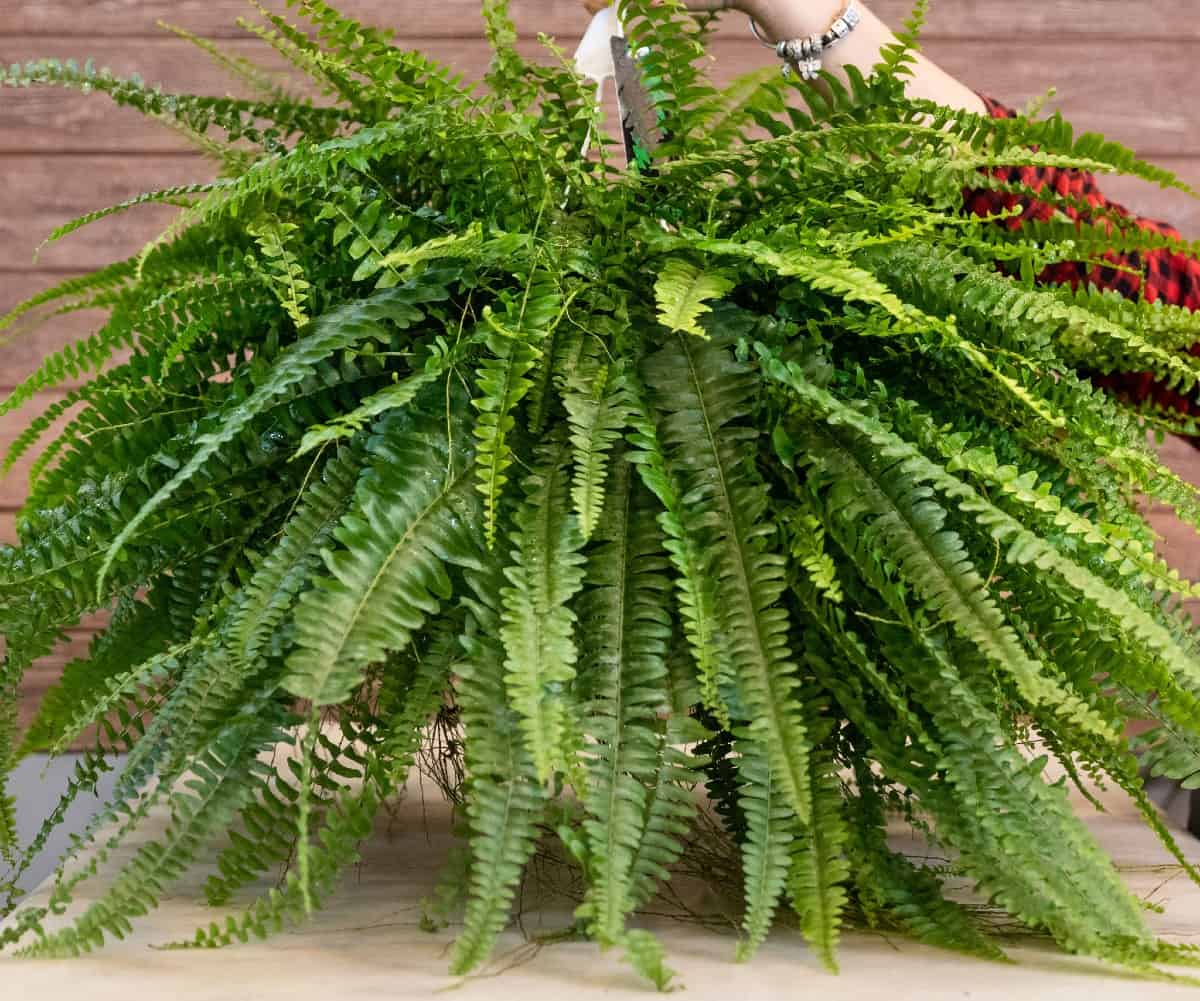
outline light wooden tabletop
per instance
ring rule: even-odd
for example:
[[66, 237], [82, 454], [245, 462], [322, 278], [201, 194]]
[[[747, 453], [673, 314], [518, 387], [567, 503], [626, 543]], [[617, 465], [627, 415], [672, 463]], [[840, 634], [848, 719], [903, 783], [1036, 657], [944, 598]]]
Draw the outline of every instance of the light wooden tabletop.
[[[83, 998], [89, 1001], [212, 1001], [216, 999], [338, 1001], [424, 998], [448, 990], [461, 1001], [631, 999], [653, 996], [615, 954], [603, 955], [589, 942], [530, 945], [515, 925], [504, 934], [491, 967], [465, 982], [447, 976], [447, 953], [455, 930], [421, 931], [422, 899], [429, 894], [451, 843], [448, 810], [437, 800], [412, 795], [364, 847], [362, 864], [310, 924], [288, 930], [265, 942], [232, 947], [220, 952], [155, 950], [152, 945], [185, 938], [216, 915], [202, 903], [203, 867], [193, 871], [156, 912], [138, 922], [134, 936], [80, 960], [40, 961], [0, 958], [0, 998], [36, 1001]], [[879, 935], [855, 932], [844, 936], [839, 977], [824, 973], [795, 931], [779, 928], [751, 964], [733, 963], [733, 935], [666, 916], [645, 921], [661, 937], [688, 998], [751, 1001], [806, 996], [824, 1001], [962, 1001], [1093, 1001], [1200, 997], [1200, 988], [1140, 981], [1030, 943], [1009, 950], [1016, 964], [989, 963]], [[1167, 909], [1149, 917], [1154, 928], [1167, 939], [1200, 943], [1200, 894], [1121, 799], [1109, 796], [1110, 812], [1087, 820], [1137, 893]], [[520, 923], [527, 935], [550, 931], [566, 924], [569, 907], [527, 909]], [[1183, 836], [1189, 854], [1200, 861], [1200, 843]]]

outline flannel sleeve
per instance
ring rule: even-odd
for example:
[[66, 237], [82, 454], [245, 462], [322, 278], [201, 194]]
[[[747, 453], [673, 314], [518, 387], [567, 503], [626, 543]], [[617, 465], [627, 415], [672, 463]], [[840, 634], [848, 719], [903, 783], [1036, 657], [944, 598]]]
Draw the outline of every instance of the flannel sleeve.
[[[1063, 262], [1049, 267], [1038, 277], [1043, 283], [1077, 286], [1089, 283], [1103, 289], [1113, 289], [1130, 298], [1140, 297], [1200, 311], [1200, 258], [1163, 248], [1141, 253], [1107, 253], [1105, 259], [1130, 271], [1097, 263]], [[1074, 204], [1064, 209], [1073, 220], [1084, 219], [1091, 208], [1100, 208], [1130, 219], [1142, 229], [1179, 239], [1178, 231], [1166, 223], [1137, 216], [1104, 196], [1091, 173], [1060, 168], [1023, 166], [992, 171], [1001, 180], [1026, 187], [1032, 194], [976, 189], [965, 192], [966, 210], [981, 216], [1020, 207], [1021, 213], [1007, 222], [1015, 229], [1025, 220], [1049, 220], [1056, 207], [1035, 197], [1037, 192], [1045, 191], [1071, 198]], [[1095, 378], [1096, 383], [1139, 402], [1150, 400], [1185, 413], [1200, 414], [1200, 398], [1184, 396], [1156, 382], [1151, 373], [1116, 373]], [[1016, 112], [985, 95], [981, 95], [992, 117], [1013, 117]], [[1191, 353], [1200, 357], [1200, 343], [1191, 347]]]

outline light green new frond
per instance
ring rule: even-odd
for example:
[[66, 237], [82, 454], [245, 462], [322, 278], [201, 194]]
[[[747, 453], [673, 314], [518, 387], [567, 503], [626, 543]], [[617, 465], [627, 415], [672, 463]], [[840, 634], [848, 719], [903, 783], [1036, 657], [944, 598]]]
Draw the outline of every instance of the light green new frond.
[[741, 926], [745, 937], [738, 945], [736, 955], [739, 963], [751, 959], [769, 933], [785, 890], [790, 863], [789, 856], [797, 832], [797, 821], [781, 783], [777, 781], [772, 769], [771, 756], [753, 739], [739, 741], [738, 774], [742, 782], [739, 802], [746, 819], [746, 832], [742, 850], [742, 862], [746, 912]]
[[772, 530], [767, 492], [748, 456], [757, 433], [745, 424], [758, 388], [750, 368], [736, 360], [722, 341], [701, 341], [678, 334], [644, 364], [645, 373], [659, 417], [659, 433], [668, 465], [684, 486], [695, 521], [683, 528], [696, 534], [696, 544], [711, 550], [716, 599], [738, 706], [733, 717], [751, 720], [750, 729], [771, 758], [771, 776], [802, 823], [810, 818], [809, 742], [797, 697], [797, 684], [788, 637], [788, 612], [777, 602], [784, 588], [783, 558], [766, 544]]
[[798, 278], [819, 290], [833, 293], [846, 300], [863, 302], [881, 307], [898, 320], [909, 322], [914, 320], [918, 312], [900, 299], [872, 273], [848, 261], [833, 257], [823, 256], [800, 249], [777, 250], [754, 240], [740, 241], [703, 238], [685, 243], [710, 254], [730, 256], [749, 260], [768, 268], [781, 276]]
[[882, 74], [900, 78], [911, 75], [911, 67], [915, 64], [919, 43], [920, 33], [927, 19], [931, 0], [917, 0], [912, 12], [895, 36], [896, 40], [882, 49], [882, 58], [875, 68]]
[[705, 547], [701, 533], [686, 531], [684, 522], [689, 513], [682, 500], [683, 490], [667, 463], [644, 389], [631, 373], [628, 377], [632, 405], [630, 421], [634, 429], [629, 438], [633, 448], [627, 459], [636, 464], [642, 479], [663, 506], [658, 520], [664, 531], [664, 547], [677, 571], [676, 585], [681, 617], [695, 663], [700, 693], [705, 705], [726, 726], [730, 725], [729, 713], [720, 690], [719, 677], [724, 669], [720, 627], [717, 615], [715, 582], [710, 572], [711, 554]]
[[832, 756], [821, 747], [811, 754], [813, 807], [812, 820], [800, 830], [793, 843], [787, 889], [791, 904], [799, 918], [802, 933], [828, 970], [838, 972], [837, 950], [847, 897], [845, 886], [852, 872], [844, 848], [849, 837], [848, 827], [842, 812], [843, 793]]
[[589, 552], [586, 590], [580, 603], [580, 620], [587, 622], [593, 639], [580, 666], [580, 685], [593, 693], [582, 726], [597, 742], [585, 748], [588, 783], [580, 795], [588, 814], [583, 824], [586, 836], [589, 889], [576, 915], [584, 919], [602, 948], [620, 943], [625, 935], [625, 919], [634, 904], [634, 863], [642, 840], [649, 797], [660, 766], [659, 715], [667, 711], [665, 654], [670, 631], [668, 607], [669, 582], [663, 573], [665, 562], [650, 497], [631, 466], [618, 456], [596, 546]]
[[802, 497], [795, 510], [787, 513], [785, 527], [790, 539], [790, 555], [803, 568], [812, 584], [831, 602], [842, 603], [844, 596], [838, 577], [837, 567], [826, 546], [825, 532], [822, 523]]
[[225, 51], [219, 43], [197, 35], [177, 25], [159, 21], [158, 26], [202, 50], [219, 67], [269, 100], [281, 101], [289, 98], [278, 77], [248, 59]]
[[704, 125], [716, 149], [726, 148], [746, 136], [753, 126], [769, 115], [774, 115], [783, 109], [786, 84], [780, 81], [775, 66], [765, 66], [739, 76], [720, 90], [714, 110]]
[[577, 519], [569, 507], [567, 451], [565, 445], [550, 445], [539, 454], [537, 467], [524, 482], [526, 497], [513, 518], [511, 565], [504, 571], [509, 584], [501, 593], [503, 611], [501, 635], [505, 650], [505, 679], [509, 702], [519, 715], [521, 728], [539, 780], [547, 783], [557, 772], [573, 773], [578, 741], [576, 711], [570, 693], [578, 655], [574, 637], [576, 614], [569, 604], [584, 582], [583, 539]]
[[358, 118], [370, 120], [374, 118], [369, 109], [370, 98], [351, 67], [340, 56], [326, 51], [304, 32], [290, 24], [287, 20], [269, 9], [257, 0], [250, 0], [250, 4], [272, 28], [241, 18], [237, 20], [238, 25], [272, 47], [291, 64], [306, 74], [327, 94], [335, 94], [350, 107]]
[[454, 421], [448, 431], [446, 417], [431, 407], [410, 418], [400, 417], [386, 421], [369, 442], [370, 471], [360, 483], [353, 505], [334, 532], [340, 548], [325, 557], [329, 573], [300, 598], [295, 616], [297, 650], [288, 658], [288, 670], [281, 684], [291, 693], [319, 705], [341, 703], [361, 681], [365, 667], [387, 652], [405, 648], [412, 635], [452, 592], [446, 564], [472, 565], [478, 558], [477, 541], [471, 533], [477, 507], [471, 483], [473, 468], [461, 421]]
[[487, 959], [500, 932], [508, 922], [517, 884], [534, 849], [537, 824], [545, 810], [544, 793], [507, 688], [504, 665], [505, 651], [500, 637], [503, 627], [498, 598], [503, 579], [498, 563], [486, 565], [484, 572], [467, 574], [474, 597], [465, 598], [472, 626], [463, 642], [467, 658], [459, 668], [458, 693], [462, 708], [468, 771], [467, 810], [471, 833], [470, 892], [463, 924], [450, 960], [453, 973], [468, 973]]
[[383, 258], [381, 266], [398, 271], [402, 271], [429, 261], [450, 258], [472, 259], [481, 256], [484, 245], [482, 226], [475, 222], [464, 232], [434, 238], [414, 247], [392, 251]]
[[524, 296], [510, 304], [504, 318], [485, 311], [484, 320], [490, 329], [485, 342], [491, 355], [481, 363], [476, 376], [477, 395], [471, 402], [480, 413], [475, 425], [479, 487], [484, 499], [486, 540], [490, 549], [496, 542], [499, 508], [513, 458], [511, 436], [516, 426], [515, 409], [534, 384], [528, 375], [542, 355], [542, 344], [557, 322], [561, 301], [557, 288], [543, 277], [530, 277]]
[[658, 308], [658, 320], [670, 331], [707, 336], [698, 321], [701, 316], [712, 311], [709, 301], [721, 299], [734, 288], [734, 283], [719, 272], [705, 271], [680, 258], [672, 258], [665, 263], [655, 284], [655, 296]]
[[300, 228], [295, 222], [261, 221], [247, 227], [247, 232], [255, 238], [265, 263], [264, 275], [275, 292], [284, 310], [298, 328], [304, 328], [309, 322], [308, 310], [311, 288], [296, 253], [289, 249], [288, 243]]
[[627, 425], [629, 408], [622, 376], [602, 363], [577, 372], [568, 382], [563, 395], [563, 404], [567, 412], [574, 465], [571, 494], [584, 538], [590, 540], [600, 518], [604, 502], [610, 452]]
[[512, 449], [510, 437], [517, 423], [512, 411], [533, 385], [528, 376], [539, 357], [537, 346], [514, 337], [491, 334], [486, 342], [492, 355], [481, 363], [476, 375], [476, 385], [481, 395], [471, 401], [480, 414], [475, 425], [479, 487], [485, 506], [485, 538], [489, 548], [495, 545], [501, 497], [508, 482], [508, 469], [512, 463]]
[[342, 66], [367, 79], [380, 108], [421, 103], [456, 103], [463, 95], [458, 83], [459, 77], [452, 75], [448, 68], [416, 51], [401, 49], [394, 44], [394, 31], [365, 24], [341, 13], [322, 0], [298, 0], [299, 11], [316, 29], [320, 39], [322, 56], [337, 58]]
[[[483, 0], [482, 11], [486, 35], [494, 56], [487, 77], [490, 86], [500, 100], [509, 99], [520, 100], [527, 86], [524, 59], [516, 52], [517, 32], [510, 15], [508, 0]], [[513, 95], [515, 89], [519, 94]]]
[[706, 147], [708, 137], [703, 134], [702, 125], [720, 105], [719, 93], [703, 75], [699, 64], [705, 54], [705, 44], [712, 29], [712, 19], [697, 19], [680, 0], [620, 0], [618, 10], [631, 50], [639, 53], [639, 65], [644, 78], [649, 82], [650, 99], [668, 134], [658, 155], [665, 158], [687, 152], [695, 146]]

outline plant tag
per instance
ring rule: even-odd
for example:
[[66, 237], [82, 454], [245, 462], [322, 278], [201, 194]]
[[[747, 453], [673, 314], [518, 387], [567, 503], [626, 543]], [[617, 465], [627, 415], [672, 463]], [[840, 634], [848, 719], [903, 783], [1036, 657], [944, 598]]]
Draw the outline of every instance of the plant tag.
[[611, 39], [615, 37], [623, 37], [623, 31], [614, 6], [606, 8], [594, 15], [576, 51], [574, 58], [577, 71], [600, 85], [607, 79], [615, 77], [616, 73], [612, 54]]

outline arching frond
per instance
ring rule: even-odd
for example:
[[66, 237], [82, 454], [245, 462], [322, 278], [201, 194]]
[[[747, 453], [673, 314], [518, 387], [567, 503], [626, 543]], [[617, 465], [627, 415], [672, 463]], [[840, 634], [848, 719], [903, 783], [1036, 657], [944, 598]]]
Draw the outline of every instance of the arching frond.
[[[172, 94], [93, 66], [48, 60], [0, 70], [0, 84], [98, 91], [178, 131], [218, 164], [218, 178], [146, 193], [58, 226], [51, 240], [140, 205], [177, 206], [179, 214], [137, 255], [30, 296], [0, 319], [0, 346], [57, 317], [101, 317], [82, 339], [46, 354], [0, 406], [10, 417], [36, 401], [40, 411], [12, 435], [3, 466], [28, 470], [30, 490], [0, 557], [0, 858], [0, 947], [74, 956], [127, 933], [212, 846], [205, 896], [222, 908], [274, 875], [270, 890], [173, 946], [210, 948], [270, 935], [354, 886], [340, 878], [419, 764], [466, 825], [427, 919], [459, 927], [448, 965], [457, 976], [480, 970], [508, 924], [541, 838], [555, 835], [579, 905], [569, 934], [590, 938], [661, 990], [673, 985], [670, 955], [638, 915], [670, 905], [679, 874], [702, 870], [718, 897], [740, 893], [738, 959], [750, 960], [780, 919], [792, 922], [827, 969], [858, 960], [838, 945], [850, 921], [994, 960], [1003, 955], [987, 923], [945, 891], [950, 876], [971, 880], [995, 912], [1074, 951], [1149, 977], [1197, 952], [1161, 943], [1078, 812], [1121, 796], [1194, 882], [1200, 874], [1145, 794], [1143, 775], [1200, 786], [1200, 637], [1188, 613], [1200, 586], [1171, 568], [1142, 505], [1163, 504], [1200, 531], [1200, 489], [1161, 464], [1145, 432], [1196, 434], [1191, 416], [1106, 395], [1090, 375], [1139, 371], [1184, 402], [1200, 392], [1200, 319], [1184, 308], [1089, 287], [1045, 288], [1041, 278], [1067, 262], [1136, 280], [1148, 261], [1176, 266], [1200, 244], [1014, 170], [1119, 171], [1186, 192], [1179, 177], [1061, 119], [993, 118], [904, 96], [928, 5], [923, 0], [870, 74], [851, 66], [812, 89], [761, 71], [718, 89], [706, 77], [704, 54], [716, 21], [676, 0], [622, 0], [619, 11], [644, 89], [633, 170], [619, 169], [591, 86], [550, 39], [531, 57], [505, 0], [480, 5], [493, 59], [481, 87], [319, 0], [294, 0], [283, 14], [252, 0], [251, 39], [310, 78], [321, 100], [293, 97], [252, 58], [175, 29], [258, 96], [252, 100]], [[65, 791], [24, 845], [4, 777], [23, 754], [63, 751], [91, 732]], [[17, 705], [26, 672], [99, 614], [109, 622], [48, 692], [22, 735]], [[40, 900], [20, 908], [20, 887], [84, 794], [111, 770], [114, 790], [76, 830]], [[888, 845], [896, 820], [927, 837], [954, 867], [916, 865]], [[1153, 727], [1129, 741], [1132, 719]]]

